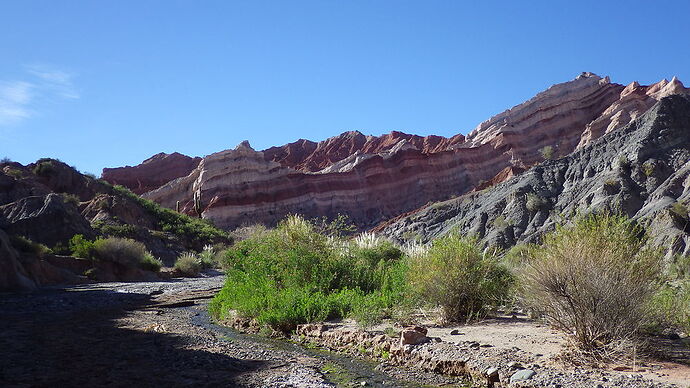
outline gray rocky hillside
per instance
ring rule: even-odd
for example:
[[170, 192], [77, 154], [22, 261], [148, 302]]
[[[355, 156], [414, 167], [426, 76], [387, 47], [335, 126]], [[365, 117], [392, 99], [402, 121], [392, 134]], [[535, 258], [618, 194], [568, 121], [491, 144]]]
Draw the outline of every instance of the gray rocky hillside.
[[382, 233], [399, 242], [413, 240], [427, 242], [456, 228], [462, 233], [476, 235], [488, 246], [508, 247], [525, 242], [537, 242], [543, 233], [553, 229], [557, 223], [569, 222], [576, 214], [607, 211], [620, 212], [647, 225], [656, 243], [669, 246], [672, 253], [690, 253], [690, 223], [687, 218], [690, 205], [690, 95], [676, 95], [662, 99], [653, 108], [633, 122], [606, 135], [565, 157], [557, 160], [548, 160], [513, 178], [484, 190], [430, 205], [381, 227]]

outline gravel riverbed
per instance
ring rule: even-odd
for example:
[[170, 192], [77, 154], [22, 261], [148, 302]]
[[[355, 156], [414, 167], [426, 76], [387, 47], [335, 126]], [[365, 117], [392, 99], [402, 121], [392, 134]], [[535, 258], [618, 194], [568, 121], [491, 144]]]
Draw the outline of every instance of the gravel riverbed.
[[144, 283], [104, 283], [48, 289], [28, 294], [0, 294], [0, 387], [62, 387], [91, 386], [106, 387], [177, 386], [240, 387], [326, 387], [356, 385], [392, 387], [439, 386], [461, 386], [461, 380], [411, 370], [376, 368], [377, 364], [333, 353], [305, 348], [289, 342], [239, 334], [233, 330], [213, 324], [206, 313], [208, 301], [221, 287], [224, 279], [221, 273], [212, 273], [200, 278]]

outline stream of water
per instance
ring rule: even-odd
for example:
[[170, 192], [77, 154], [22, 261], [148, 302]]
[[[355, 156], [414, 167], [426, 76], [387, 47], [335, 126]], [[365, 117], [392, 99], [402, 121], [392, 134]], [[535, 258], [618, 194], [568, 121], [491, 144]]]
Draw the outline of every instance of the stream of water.
[[253, 342], [268, 350], [282, 350], [297, 353], [314, 358], [318, 358], [335, 367], [337, 378], [328, 373], [323, 373], [327, 380], [339, 386], [352, 386], [354, 383], [371, 387], [400, 387], [409, 388], [430, 386], [425, 384], [401, 380], [382, 371], [376, 369], [378, 362], [352, 357], [347, 355], [318, 348], [309, 348], [294, 342], [255, 335], [241, 333], [231, 328], [215, 324], [206, 311], [193, 318], [192, 322], [196, 325], [215, 331], [230, 340], [240, 340]]

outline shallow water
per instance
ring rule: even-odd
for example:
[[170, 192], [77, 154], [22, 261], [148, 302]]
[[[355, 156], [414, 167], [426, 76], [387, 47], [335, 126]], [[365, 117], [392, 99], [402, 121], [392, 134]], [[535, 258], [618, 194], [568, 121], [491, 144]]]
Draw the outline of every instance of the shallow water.
[[[318, 348], [309, 348], [287, 340], [275, 339], [257, 335], [241, 333], [231, 328], [215, 324], [211, 319], [209, 313], [205, 311], [191, 319], [194, 324], [220, 333], [230, 340], [240, 340], [253, 342], [268, 350], [274, 349], [293, 352], [323, 360], [327, 363], [334, 365], [337, 372], [332, 374], [323, 372], [326, 380], [339, 386], [346, 386], [359, 385], [366, 381], [366, 386], [373, 387], [402, 387], [406, 388], [427, 387], [430, 385], [401, 380], [377, 369], [377, 362], [352, 357], [347, 355]], [[332, 375], [337, 375], [336, 379]]]

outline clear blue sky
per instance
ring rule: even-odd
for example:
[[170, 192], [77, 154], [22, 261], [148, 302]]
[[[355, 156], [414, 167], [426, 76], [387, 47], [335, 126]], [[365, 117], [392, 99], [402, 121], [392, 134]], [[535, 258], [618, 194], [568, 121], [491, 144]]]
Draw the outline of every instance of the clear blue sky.
[[0, 0], [0, 154], [26, 164], [41, 157], [56, 157], [84, 171], [100, 174], [100, 168], [136, 164], [155, 153], [176, 151], [191, 155], [204, 155], [234, 146], [247, 138], [257, 150], [305, 138], [318, 141], [351, 129], [377, 135], [395, 130], [424, 135], [466, 133], [483, 120], [521, 102], [554, 83], [568, 81], [584, 70], [610, 76], [615, 83], [649, 83], [675, 76], [690, 84], [690, 1], [375, 1], [114, 1], [62, 1]]

